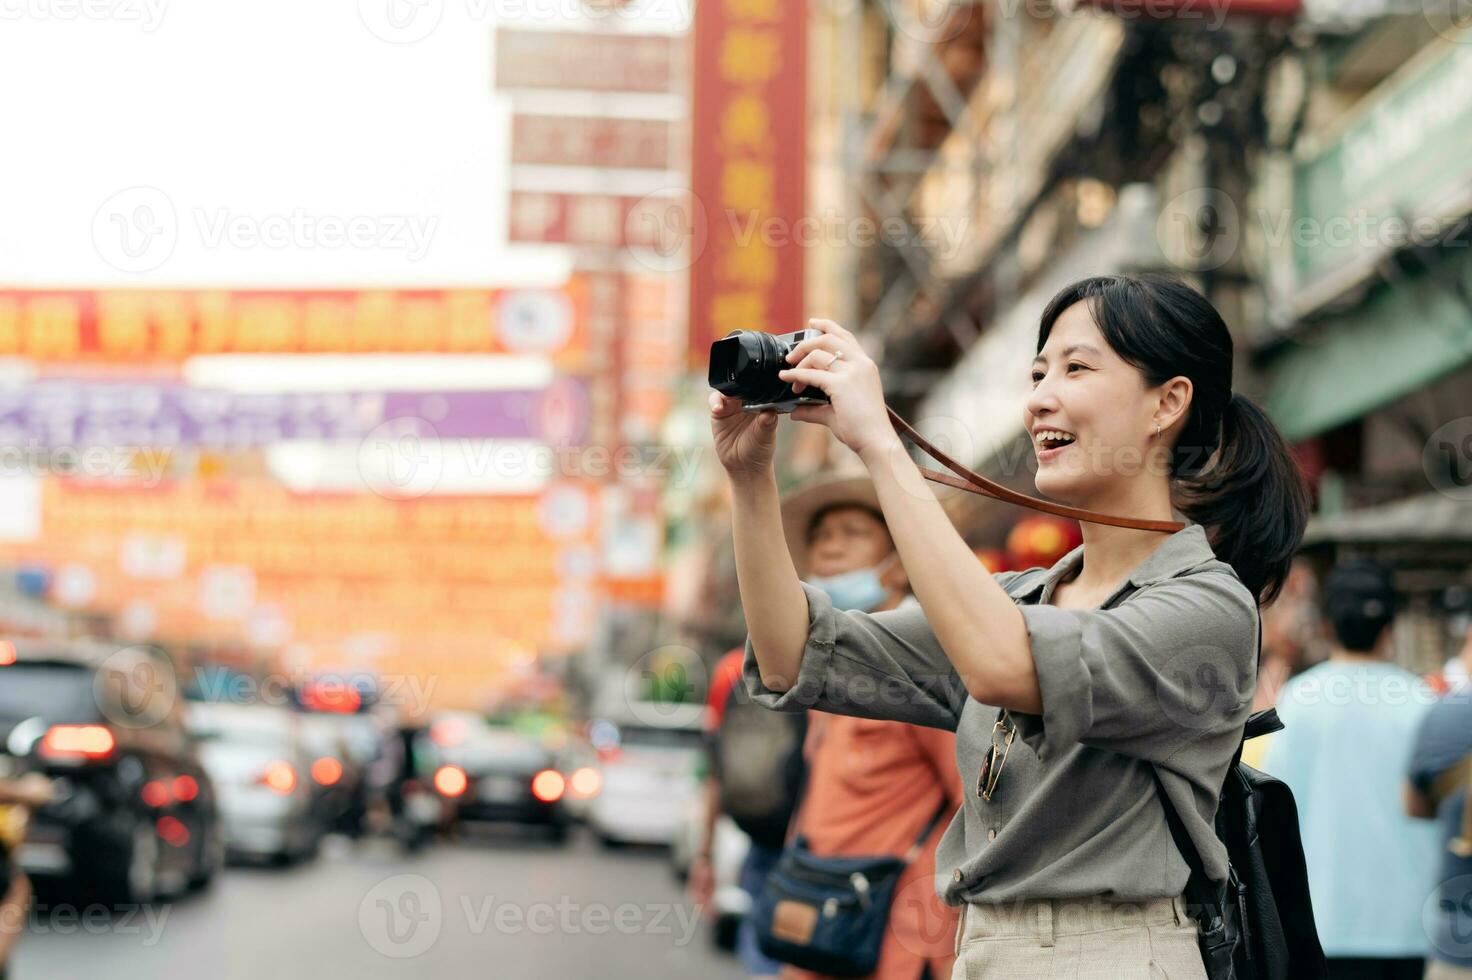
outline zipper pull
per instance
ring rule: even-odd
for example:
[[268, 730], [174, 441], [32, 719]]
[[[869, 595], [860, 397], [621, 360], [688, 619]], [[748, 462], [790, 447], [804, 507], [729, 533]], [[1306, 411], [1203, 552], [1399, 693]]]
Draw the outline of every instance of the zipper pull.
[[831, 919], [836, 917], [838, 910], [838, 899], [830, 897], [823, 902], [822, 912], [824, 919]]
[[858, 896], [860, 902], [863, 907], [868, 908], [871, 904], [870, 889], [870, 885], [866, 877], [860, 872], [855, 872], [850, 875], [850, 880], [851, 884]]

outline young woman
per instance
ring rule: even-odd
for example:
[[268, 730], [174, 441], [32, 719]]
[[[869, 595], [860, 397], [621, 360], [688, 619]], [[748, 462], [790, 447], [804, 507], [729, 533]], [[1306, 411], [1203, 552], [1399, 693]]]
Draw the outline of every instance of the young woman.
[[963, 913], [955, 977], [1204, 977], [1194, 926], [1181, 896], [1190, 872], [1171, 837], [1159, 794], [1167, 793], [1213, 878], [1225, 878], [1226, 854], [1211, 828], [1218, 792], [1252, 706], [1260, 604], [1280, 588], [1307, 518], [1307, 490], [1280, 436], [1257, 406], [1232, 391], [1233, 342], [1219, 314], [1195, 290], [1163, 276], [1116, 276], [1083, 280], [1059, 292], [1043, 313], [1024, 421], [1036, 447], [1038, 491], [1052, 498], [1102, 513], [1169, 521], [1177, 511], [1194, 522], [1174, 535], [1084, 524], [1084, 544], [1050, 569], [987, 575], [928, 489], [887, 418], [878, 369], [852, 334], [829, 320], [809, 323], [821, 333], [794, 349], [782, 378], [826, 391], [831, 403], [798, 408], [793, 419], [825, 425], [866, 464], [920, 608], [873, 614], [836, 611], [824, 594], [800, 583], [785, 545], [772, 466], [776, 416], [750, 413], [716, 393], [710, 400], [715, 445], [731, 481], [738, 578], [750, 634], [745, 681], [759, 700], [776, 710], [809, 708], [955, 729], [958, 767], [968, 792], [937, 853], [937, 887]]

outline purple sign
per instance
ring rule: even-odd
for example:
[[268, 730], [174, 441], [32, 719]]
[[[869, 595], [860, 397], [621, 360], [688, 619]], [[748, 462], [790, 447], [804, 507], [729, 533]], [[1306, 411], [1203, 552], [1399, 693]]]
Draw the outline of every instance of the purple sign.
[[[384, 422], [402, 418], [427, 420], [441, 438], [577, 440], [586, 428], [586, 393], [580, 383], [566, 379], [546, 390], [343, 393], [246, 393], [197, 388], [170, 382], [100, 382], [47, 379], [19, 386], [0, 387], [0, 444], [49, 447], [132, 446], [186, 446], [216, 449], [250, 449], [286, 440], [351, 441], [361, 439]], [[569, 427], [569, 396], [581, 404], [573, 413], [581, 418]]]

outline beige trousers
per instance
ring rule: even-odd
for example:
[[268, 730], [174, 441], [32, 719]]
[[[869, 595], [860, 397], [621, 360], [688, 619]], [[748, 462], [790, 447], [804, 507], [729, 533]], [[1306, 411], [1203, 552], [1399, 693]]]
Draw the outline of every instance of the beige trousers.
[[1197, 930], [1182, 898], [1153, 900], [1139, 903], [1117, 903], [1094, 899], [1024, 901], [999, 905], [966, 904], [957, 933], [957, 958], [951, 980], [1200, 980], [1207, 980], [1197, 941]]

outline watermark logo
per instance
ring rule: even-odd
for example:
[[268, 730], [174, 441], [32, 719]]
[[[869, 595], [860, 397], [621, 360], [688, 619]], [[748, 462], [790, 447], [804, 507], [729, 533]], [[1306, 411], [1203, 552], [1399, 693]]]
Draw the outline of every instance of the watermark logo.
[[642, 265], [654, 272], [668, 273], [686, 270], [705, 253], [709, 232], [707, 214], [702, 200], [685, 188], [665, 188], [642, 197], [631, 207], [625, 220], [624, 234], [632, 255]]
[[358, 458], [359, 473], [364, 483], [375, 494], [390, 499], [416, 499], [432, 492], [438, 485], [444, 470], [444, 447], [433, 424], [422, 418], [406, 416], [387, 421], [375, 427], [360, 444]]
[[1472, 500], [1472, 416], [1464, 416], [1445, 423], [1433, 432], [1423, 448], [1422, 459], [1423, 470], [1431, 486], [1438, 492], [1455, 500], [1464, 501]]
[[21, 20], [44, 21], [50, 20], [68, 22], [79, 20], [98, 21], [112, 21], [138, 24], [144, 33], [152, 33], [161, 25], [168, 6], [168, 0], [6, 0], [0, 3], [0, 20], [16, 21]]
[[362, 23], [373, 35], [386, 42], [396, 44], [411, 44], [424, 39], [436, 30], [444, 15], [444, 0], [358, 0], [358, 14]]
[[1241, 241], [1241, 224], [1237, 207], [1228, 195], [1216, 188], [1202, 187], [1188, 190], [1176, 196], [1163, 208], [1157, 221], [1157, 240], [1164, 254], [1191, 271], [1205, 271], [1219, 268], [1233, 258]]
[[146, 647], [125, 647], [108, 656], [94, 675], [94, 698], [105, 718], [122, 728], [147, 728], [158, 724], [172, 712], [178, 698], [179, 683], [171, 662]]
[[1217, 726], [1241, 704], [1246, 680], [1238, 663], [1225, 648], [1211, 645], [1196, 645], [1185, 648], [1166, 663], [1157, 678], [1157, 699], [1163, 713], [1173, 722], [1186, 729], [1204, 730]]
[[708, 688], [708, 673], [703, 662], [692, 648], [676, 645], [667, 645], [648, 651], [630, 667], [625, 684], [626, 703], [632, 716], [639, 722], [653, 726], [674, 726], [696, 722], [700, 719], [704, 707], [699, 694]]
[[1442, 882], [1427, 896], [1422, 909], [1422, 926], [1433, 948], [1447, 957], [1461, 959], [1472, 956], [1472, 875], [1459, 875]]
[[439, 891], [429, 879], [417, 874], [401, 874], [382, 880], [365, 894], [359, 905], [358, 916], [360, 932], [375, 951], [387, 957], [398, 959], [413, 958], [426, 952], [437, 942], [443, 925], [442, 901]]
[[92, 239], [96, 250], [105, 262], [122, 272], [141, 273], [157, 269], [171, 257], [178, 243], [179, 231], [178, 215], [172, 199], [157, 187], [139, 185], [121, 190], [107, 199], [94, 214], [92, 225]]

